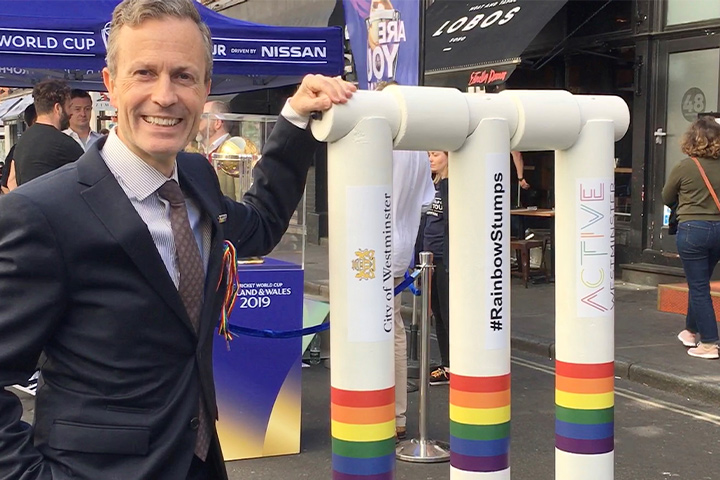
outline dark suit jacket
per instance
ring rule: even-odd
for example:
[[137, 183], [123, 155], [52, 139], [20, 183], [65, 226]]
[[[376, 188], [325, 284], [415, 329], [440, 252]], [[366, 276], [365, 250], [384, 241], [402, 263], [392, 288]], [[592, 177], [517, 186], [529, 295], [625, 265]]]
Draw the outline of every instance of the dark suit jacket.
[[[199, 395], [203, 395], [214, 418], [217, 414], [212, 367], [212, 336], [217, 326], [225, 287], [219, 287], [223, 239], [234, 241], [241, 256], [265, 255], [278, 243], [303, 192], [306, 175], [316, 144], [310, 135], [280, 117], [255, 172], [254, 185], [239, 204], [222, 196], [213, 169], [202, 155], [180, 154], [177, 160], [180, 184], [212, 220], [212, 238], [200, 332], [196, 335], [178, 294], [146, 227], [98, 153], [103, 139], [77, 161], [27, 184], [0, 198], [0, 475], [1, 479], [184, 480], [194, 449]], [[22, 407], [16, 396], [1, 387], [27, 381], [43, 348], [48, 358], [42, 369], [45, 384], [38, 390], [33, 430], [20, 422]], [[215, 441], [210, 457], [219, 479], [227, 476]], [[220, 224], [218, 217], [227, 213], [227, 221]]]

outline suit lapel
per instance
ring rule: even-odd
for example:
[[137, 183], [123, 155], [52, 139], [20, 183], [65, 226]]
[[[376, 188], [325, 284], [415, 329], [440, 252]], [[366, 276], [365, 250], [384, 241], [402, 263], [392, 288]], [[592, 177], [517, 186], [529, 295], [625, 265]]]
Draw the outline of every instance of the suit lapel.
[[195, 331], [185, 309], [179, 294], [159, 254], [147, 227], [100, 156], [99, 151], [105, 142], [102, 138], [84, 155], [77, 162], [79, 182], [88, 187], [80, 194], [100, 221], [121, 246], [150, 285], [194, 334]]

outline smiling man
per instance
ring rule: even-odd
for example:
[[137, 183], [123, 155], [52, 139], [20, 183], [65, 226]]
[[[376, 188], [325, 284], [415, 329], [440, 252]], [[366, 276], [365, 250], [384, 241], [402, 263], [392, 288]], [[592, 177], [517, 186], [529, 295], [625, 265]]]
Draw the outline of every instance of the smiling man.
[[[0, 197], [0, 298], [11, 298], [0, 313], [0, 478], [28, 480], [100, 479], [167, 480], [227, 478], [215, 428], [217, 415], [212, 368], [212, 341], [228, 282], [222, 256], [225, 242], [232, 242], [242, 257], [267, 254], [280, 239], [300, 199], [316, 143], [306, 129], [310, 114], [347, 101], [355, 88], [339, 79], [308, 75], [283, 110], [254, 173], [256, 182], [240, 204], [222, 196], [213, 168], [202, 155], [178, 153], [197, 133], [202, 109], [211, 86], [212, 46], [208, 29], [202, 22], [192, 0], [125, 0], [114, 10], [103, 81], [118, 112], [118, 124], [105, 139], [98, 140], [79, 160]], [[42, 369], [44, 384], [38, 391], [33, 429], [21, 422], [22, 405], [4, 386], [26, 382], [42, 350], [48, 357]]]

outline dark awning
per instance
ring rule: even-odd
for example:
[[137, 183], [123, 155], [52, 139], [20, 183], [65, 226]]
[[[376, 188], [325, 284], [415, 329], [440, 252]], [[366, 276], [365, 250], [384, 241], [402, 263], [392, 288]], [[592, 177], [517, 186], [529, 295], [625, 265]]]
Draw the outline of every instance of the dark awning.
[[498, 65], [510, 65], [519, 63], [521, 54], [545, 25], [560, 9], [567, 0], [513, 0], [481, 1], [435, 0], [426, 13], [425, 60], [426, 75], [452, 72]]

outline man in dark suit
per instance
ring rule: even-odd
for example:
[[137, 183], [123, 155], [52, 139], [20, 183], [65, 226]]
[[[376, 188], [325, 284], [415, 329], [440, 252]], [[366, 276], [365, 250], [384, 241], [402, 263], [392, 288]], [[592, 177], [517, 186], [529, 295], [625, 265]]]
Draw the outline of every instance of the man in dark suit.
[[[113, 14], [104, 80], [118, 115], [118, 126], [76, 162], [56, 170], [0, 198], [0, 298], [8, 299], [0, 313], [0, 479], [170, 480], [227, 478], [215, 430], [216, 409], [212, 363], [212, 337], [218, 321], [228, 280], [223, 265], [223, 243], [233, 241], [241, 256], [264, 255], [279, 241], [302, 194], [315, 143], [306, 127], [311, 111], [325, 111], [334, 103], [345, 103], [355, 88], [339, 79], [308, 75], [284, 108], [255, 171], [255, 183], [240, 204], [222, 196], [212, 166], [200, 155], [178, 153], [195, 135], [210, 86], [212, 49], [209, 32], [201, 21], [192, 0], [124, 0]], [[22, 407], [16, 396], [1, 387], [27, 381], [42, 349], [48, 357], [42, 369], [44, 384], [37, 391], [34, 427], [21, 423]]]

